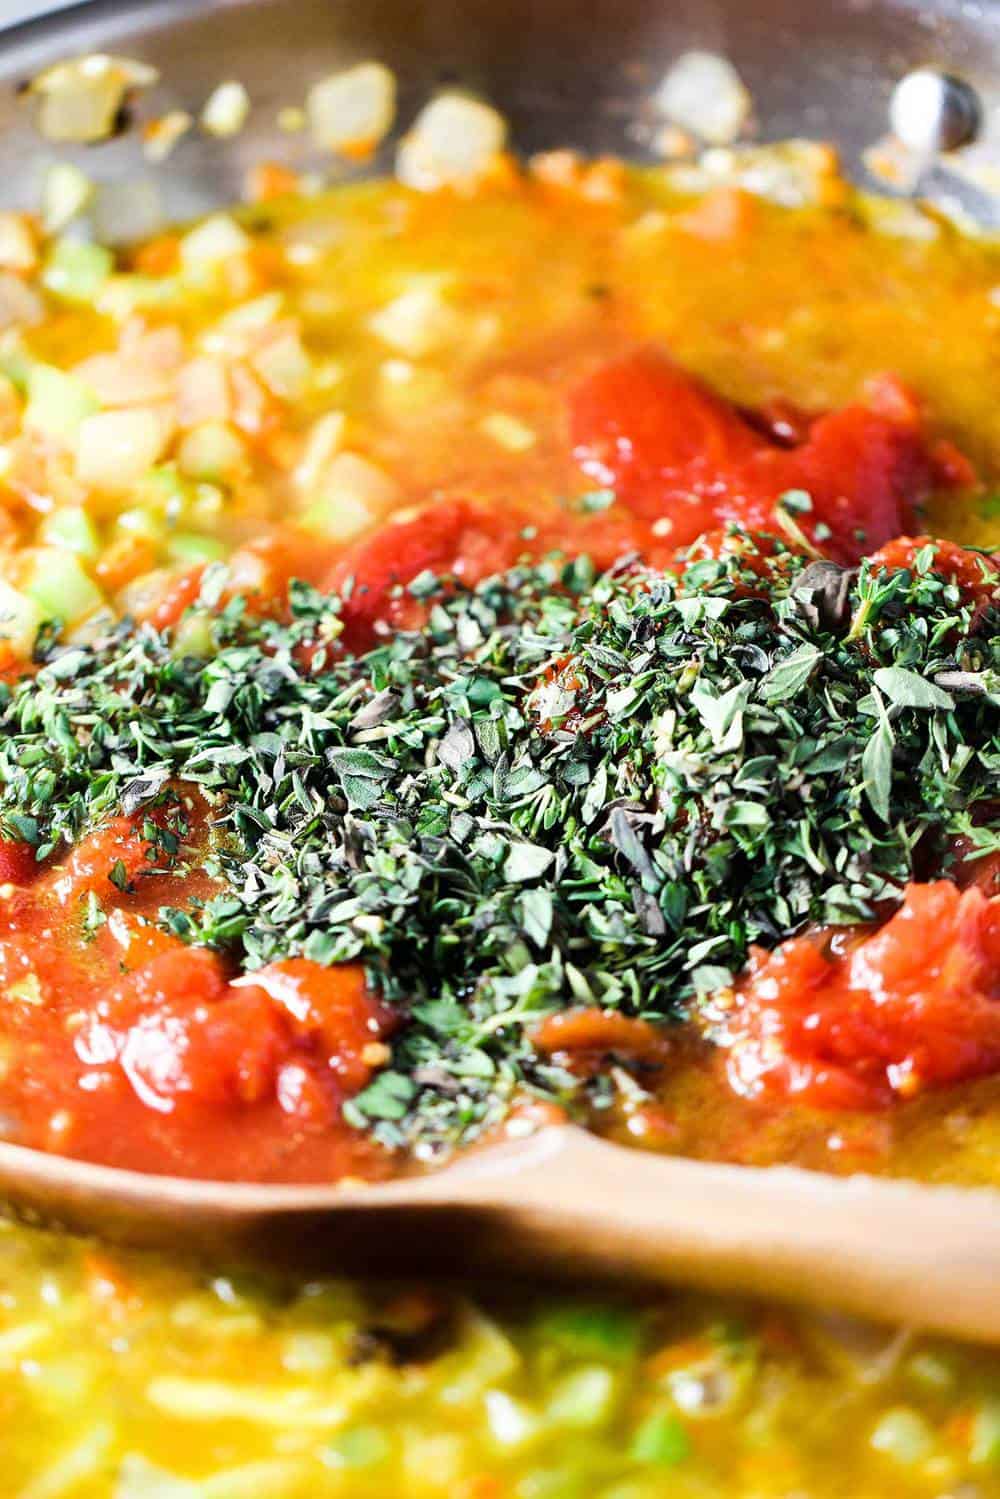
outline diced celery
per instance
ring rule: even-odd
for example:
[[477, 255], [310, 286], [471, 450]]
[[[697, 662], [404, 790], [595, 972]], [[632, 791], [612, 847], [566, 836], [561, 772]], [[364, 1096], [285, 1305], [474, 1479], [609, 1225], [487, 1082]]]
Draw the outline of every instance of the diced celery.
[[315, 534], [337, 541], [347, 541], [370, 527], [374, 517], [365, 502], [351, 495], [342, 496], [318, 499], [305, 508], [298, 521], [302, 528]]
[[579, 1359], [610, 1358], [623, 1361], [633, 1358], [640, 1347], [641, 1329], [639, 1316], [633, 1309], [608, 1303], [564, 1304], [547, 1311], [539, 1323], [539, 1332], [546, 1346], [554, 1346], [571, 1357]]
[[379, 1427], [368, 1425], [351, 1427], [337, 1434], [324, 1450], [323, 1458], [326, 1463], [335, 1467], [358, 1468], [372, 1467], [386, 1461], [391, 1452], [391, 1444], [385, 1432]]
[[216, 648], [211, 626], [213, 616], [206, 610], [191, 610], [186, 612], [174, 628], [171, 643], [172, 654], [178, 658], [191, 657], [206, 659], [213, 655]]
[[38, 430], [67, 446], [75, 444], [82, 422], [99, 410], [99, 404], [94, 394], [84, 381], [53, 366], [37, 363], [31, 366], [27, 380], [28, 401], [23, 418], [24, 426]]
[[65, 549], [92, 560], [99, 555], [100, 541], [95, 525], [85, 509], [79, 506], [63, 506], [54, 510], [44, 518], [39, 530], [39, 536], [46, 545]]
[[689, 1436], [682, 1422], [669, 1411], [660, 1411], [649, 1416], [637, 1430], [631, 1446], [631, 1457], [637, 1461], [664, 1467], [673, 1466], [683, 1461], [690, 1455], [691, 1447]]
[[171, 653], [179, 661], [183, 661], [185, 657], [194, 657], [199, 661], [207, 661], [216, 648], [211, 637], [211, 625], [205, 610], [196, 610], [174, 624], [174, 633], [171, 640]]
[[218, 538], [194, 532], [176, 532], [170, 538], [168, 545], [168, 553], [170, 560], [182, 564], [193, 564], [221, 560], [226, 556], [227, 547]]
[[58, 618], [71, 624], [99, 608], [104, 602], [104, 594], [84, 569], [76, 555], [71, 552], [54, 547], [34, 549], [28, 556], [26, 568], [21, 580], [21, 588], [40, 608], [45, 618]]
[[872, 1448], [905, 1466], [915, 1465], [928, 1457], [933, 1450], [934, 1442], [932, 1432], [923, 1416], [912, 1408], [901, 1406], [887, 1410], [877, 1423], [871, 1434], [870, 1441]]
[[340, 452], [331, 459], [310, 497], [311, 501], [301, 515], [301, 523], [305, 528], [339, 541], [347, 541], [367, 528], [397, 499], [399, 491], [395, 481], [373, 462], [353, 452]]
[[983, 1402], [977, 1411], [973, 1421], [970, 1446], [970, 1458], [973, 1463], [994, 1467], [1000, 1466], [1000, 1400], [992, 1399]]
[[615, 1402], [615, 1381], [611, 1370], [598, 1365], [587, 1365], [574, 1370], [557, 1383], [547, 1412], [554, 1423], [580, 1429], [598, 1426], [609, 1418]]
[[42, 278], [48, 290], [68, 301], [79, 303], [91, 303], [96, 298], [113, 268], [113, 257], [110, 251], [100, 245], [61, 238], [53, 247], [46, 262]]
[[0, 579], [0, 639], [6, 640], [20, 656], [30, 655], [37, 633], [44, 619], [44, 612], [35, 599]]
[[137, 513], [153, 514], [158, 518], [162, 516], [175, 521], [184, 513], [191, 501], [194, 490], [192, 483], [181, 475], [173, 461], [155, 466], [142, 479], [136, 489]]

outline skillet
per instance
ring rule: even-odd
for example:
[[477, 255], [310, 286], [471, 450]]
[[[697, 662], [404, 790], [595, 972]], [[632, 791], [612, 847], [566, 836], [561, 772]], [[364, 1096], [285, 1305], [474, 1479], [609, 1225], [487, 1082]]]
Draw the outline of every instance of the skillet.
[[[841, 149], [848, 173], [863, 181], [862, 152], [885, 131], [892, 89], [911, 69], [928, 65], [967, 84], [986, 127], [1000, 101], [1000, 7], [939, 0], [873, 0], [810, 7], [807, 22], [796, 0], [668, 4], [514, 0], [503, 7], [477, 0], [382, 0], [377, 6], [307, 0], [290, 10], [286, 0], [143, 0], [49, 8], [8, 7], [0, 57], [0, 163], [6, 207], [33, 204], [44, 154], [16, 87], [52, 61], [95, 50], [122, 52], [153, 64], [162, 74], [155, 101], [162, 110], [196, 103], [223, 77], [240, 77], [256, 103], [249, 125], [236, 141], [191, 140], [178, 169], [159, 174], [167, 216], [182, 220], [236, 198], [246, 166], [265, 157], [289, 158], [289, 142], [273, 127], [276, 111], [329, 71], [377, 55], [401, 81], [400, 116], [405, 120], [439, 85], [456, 82], [482, 92], [508, 117], [516, 144], [527, 151], [563, 144], [643, 158], [649, 134], [649, 95], [671, 60], [692, 47], [721, 51], [735, 64], [754, 97], [754, 136], [767, 142], [799, 135], [831, 140]], [[484, 1151], [438, 1177], [372, 1189], [223, 1188], [113, 1172], [0, 1145], [0, 1181], [10, 1205], [28, 1215], [124, 1239], [232, 1255], [248, 1253], [355, 1270], [434, 1269], [508, 1269], [591, 1275], [621, 1271], [808, 1298], [817, 1294], [854, 1310], [984, 1338], [1000, 1337], [1000, 1307], [992, 1291], [1000, 1261], [1000, 1200], [994, 1194], [815, 1178], [784, 1168], [765, 1172], [647, 1159], [558, 1128], [520, 1145]], [[135, 145], [126, 138], [78, 154], [97, 181], [132, 180], [138, 173]], [[954, 197], [957, 180], [929, 161], [921, 186], [931, 196]], [[976, 199], [972, 210], [987, 223], [1000, 222], [993, 204]], [[602, 1192], [600, 1222], [583, 1208]]]

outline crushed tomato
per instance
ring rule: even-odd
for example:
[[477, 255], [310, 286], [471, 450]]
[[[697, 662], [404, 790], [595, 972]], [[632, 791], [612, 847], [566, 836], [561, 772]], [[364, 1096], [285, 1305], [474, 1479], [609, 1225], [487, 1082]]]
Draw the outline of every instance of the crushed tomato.
[[859, 937], [849, 951], [830, 955], [815, 936], [792, 938], [770, 953], [757, 949], [725, 1023], [727, 1072], [732, 1085], [743, 1095], [799, 1100], [823, 1108], [871, 1109], [927, 1088], [985, 1075], [1000, 1069], [1000, 898], [991, 898], [976, 884], [963, 891], [949, 881], [908, 886], [902, 906], [880, 930]]
[[[142, 832], [141, 818], [116, 818], [40, 871], [27, 845], [0, 843], [0, 984], [6, 997], [5, 1034], [9, 1048], [4, 1102], [18, 1141], [130, 1168], [233, 1178], [303, 1180], [361, 1170], [378, 1174], [369, 1146], [341, 1118], [341, 1104], [369, 1082], [390, 1020], [355, 964], [329, 968], [302, 958], [277, 962], [240, 977], [218, 953], [187, 945], [155, 923], [160, 905], [215, 893], [207, 874], [169, 871]], [[86, 896], [97, 895], [104, 920], [93, 932], [85, 929]], [[197, 809], [190, 822], [192, 842], [206, 836]]]
[[914, 511], [934, 490], [968, 478], [950, 449], [947, 460], [928, 442], [917, 405], [897, 381], [885, 376], [870, 386], [868, 404], [855, 404], [808, 421], [799, 413], [780, 422], [780, 440], [766, 419], [755, 423], [654, 349], [643, 349], [602, 367], [570, 392], [570, 429], [575, 455], [589, 479], [611, 488], [630, 510], [681, 547], [729, 520], [751, 529], [776, 529], [775, 503], [785, 491], [805, 491], [811, 498], [811, 511], [800, 519], [801, 529], [835, 560], [850, 562], [911, 528]]

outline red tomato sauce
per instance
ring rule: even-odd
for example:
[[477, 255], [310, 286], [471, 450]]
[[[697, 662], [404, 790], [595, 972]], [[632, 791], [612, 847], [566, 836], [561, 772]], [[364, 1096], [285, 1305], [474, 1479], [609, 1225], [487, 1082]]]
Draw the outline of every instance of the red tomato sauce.
[[877, 932], [857, 935], [847, 950], [826, 951], [820, 938], [807, 935], [786, 941], [771, 953], [756, 949], [726, 1021], [728, 1080], [741, 1095], [798, 1099], [820, 1108], [872, 1109], [928, 1088], [988, 1074], [1000, 1070], [1000, 902], [975, 885], [962, 892], [949, 880], [909, 886], [899, 910]]
[[752, 529], [776, 529], [775, 504], [783, 492], [807, 491], [813, 508], [801, 521], [802, 530], [835, 560], [850, 562], [911, 528], [914, 511], [934, 489], [969, 480], [969, 469], [928, 443], [917, 404], [890, 376], [870, 383], [868, 401], [810, 420], [803, 413], [784, 414], [777, 424], [760, 415], [750, 419], [654, 350], [641, 350], [604, 367], [576, 387], [570, 395], [570, 430], [576, 458], [595, 483], [610, 486], [629, 510], [681, 547], [728, 520]]
[[[25, 845], [0, 844], [0, 869], [8, 876], [0, 893], [0, 984], [5, 994], [3, 1116], [8, 1139], [119, 1166], [205, 1177], [302, 1180], [379, 1172], [374, 1151], [341, 1121], [342, 1102], [363, 1087], [384, 1057], [380, 1041], [390, 1018], [369, 992], [359, 966], [327, 967], [294, 958], [240, 976], [218, 953], [186, 944], [155, 924], [158, 909], [214, 894], [212, 882], [195, 867], [194, 872], [159, 872], [135, 823], [118, 817], [41, 872]], [[105, 920], [97, 927], [86, 925], [87, 896], [97, 896]]]

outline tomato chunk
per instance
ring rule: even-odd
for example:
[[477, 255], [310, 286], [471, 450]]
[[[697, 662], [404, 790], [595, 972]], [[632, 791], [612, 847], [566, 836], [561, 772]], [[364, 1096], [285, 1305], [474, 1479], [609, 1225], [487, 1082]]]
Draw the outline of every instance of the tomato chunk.
[[892, 571], [912, 569], [919, 553], [927, 546], [933, 547], [935, 555], [930, 570], [957, 584], [970, 603], [977, 609], [983, 609], [993, 602], [1000, 607], [1000, 559], [962, 547], [951, 541], [932, 538], [926, 535], [914, 537], [901, 535], [876, 551], [871, 558], [872, 564]]
[[78, 1059], [91, 1066], [118, 1063], [139, 1099], [155, 1112], [171, 1113], [180, 1094], [192, 1094], [203, 1100], [222, 1101], [230, 1095], [227, 1083], [232, 1060], [229, 1056], [207, 1057], [205, 1044], [198, 1045], [206, 1008], [220, 999], [227, 987], [220, 959], [203, 949], [189, 949], [178, 941], [122, 979], [88, 1017], [74, 1042]]
[[873, 1108], [924, 1089], [1000, 1071], [1000, 898], [991, 898], [977, 885], [963, 891], [948, 881], [909, 886], [900, 909], [880, 930], [861, 939], [845, 956], [828, 957], [817, 940], [807, 936], [787, 941], [771, 953], [757, 952], [739, 989], [728, 1027], [727, 1069], [731, 1085], [743, 1095], [795, 1099], [826, 1108]]
[[157, 630], [166, 630], [175, 626], [199, 597], [206, 569], [205, 564], [199, 564], [176, 575], [168, 581], [161, 596], [148, 615], [148, 621]]
[[389, 524], [348, 550], [328, 574], [325, 586], [333, 590], [350, 589], [342, 610], [345, 644], [353, 650], [365, 650], [377, 640], [376, 624], [383, 622], [395, 629], [412, 628], [420, 624], [425, 612], [423, 604], [401, 590], [423, 571], [457, 576], [470, 585], [511, 565], [525, 548], [509, 515], [494, 513], [461, 498], [435, 504], [406, 520]]
[[155, 866], [156, 851], [150, 841], [141, 835], [142, 816], [132, 817], [115, 817], [77, 843], [62, 861], [52, 866], [40, 883], [39, 894], [52, 893], [62, 905], [69, 907], [90, 892], [109, 899], [116, 895], [113, 873], [119, 888], [126, 887]]
[[95, 1067], [117, 1062], [139, 1100], [157, 1113], [171, 1113], [186, 1097], [195, 1104], [253, 1104], [277, 1094], [285, 1107], [293, 1071], [295, 1101], [308, 1100], [308, 1112], [329, 1124], [339, 1099], [365, 1086], [376, 1062], [369, 1049], [387, 1027], [389, 1016], [368, 992], [363, 970], [358, 966], [325, 967], [301, 958], [279, 962], [228, 983], [222, 959], [205, 949], [192, 948], [159, 932], [155, 946], [139, 954], [139, 965], [119, 980], [88, 1016], [75, 1041], [78, 1060]]
[[642, 350], [599, 369], [570, 393], [570, 432], [574, 455], [588, 477], [601, 486], [613, 488], [624, 504], [647, 522], [672, 521], [670, 536], [674, 545], [685, 546], [724, 517], [720, 508], [726, 497], [726, 477], [735, 474], [764, 447], [762, 439], [727, 403], [654, 350]]
[[388, 1028], [391, 1016], [368, 990], [363, 969], [357, 965], [325, 966], [302, 957], [273, 963], [233, 981], [233, 990], [252, 989], [265, 993], [277, 1011], [284, 1015], [294, 1035], [318, 1041], [325, 1062], [346, 1092], [356, 1092], [368, 1082], [373, 1064], [364, 1058], [368, 1049]]
[[788, 490], [805, 490], [813, 507], [796, 521], [819, 547], [837, 560], [852, 561], [911, 527], [914, 510], [936, 487], [958, 481], [968, 470], [936, 463], [914, 402], [898, 383], [886, 377], [871, 390], [869, 405], [856, 404], [809, 422], [781, 422], [780, 436], [773, 423], [753, 423], [703, 384], [654, 350], [643, 349], [598, 370], [569, 394], [570, 433], [575, 457], [589, 478], [614, 489], [619, 499], [662, 535], [667, 528], [675, 546], [683, 546], [722, 522], [734, 521], [750, 529], [775, 528], [775, 502]]

